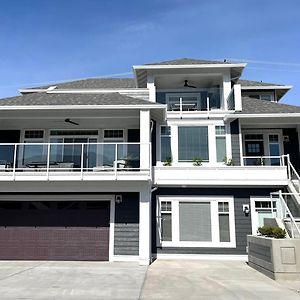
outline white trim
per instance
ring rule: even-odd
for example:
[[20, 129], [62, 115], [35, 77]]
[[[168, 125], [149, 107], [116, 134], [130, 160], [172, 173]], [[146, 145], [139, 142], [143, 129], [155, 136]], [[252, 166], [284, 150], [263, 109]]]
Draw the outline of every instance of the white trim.
[[[161, 218], [160, 213], [161, 201], [170, 201], [172, 204], [172, 241], [165, 241], [157, 240], [157, 247], [204, 247], [227, 248], [236, 248], [235, 218], [234, 205], [234, 200], [233, 196], [188, 196], [168, 195], [166, 196], [157, 196], [156, 199], [157, 203], [156, 230], [159, 230], [160, 226]], [[207, 242], [187, 241], [180, 241], [179, 234], [179, 202], [185, 202], [183, 201], [192, 202], [210, 202], [211, 214], [211, 230], [212, 240]], [[230, 238], [230, 242], [219, 242], [219, 221], [218, 202], [228, 202], [229, 206], [229, 218]], [[160, 234], [155, 233], [159, 238]]]
[[157, 258], [157, 259], [168, 260], [203, 260], [224, 261], [229, 260], [232, 261], [248, 261], [248, 255], [232, 255], [204, 254], [166, 254], [160, 253], [153, 256]]
[[102, 110], [111, 109], [129, 109], [127, 110], [136, 109], [166, 109], [166, 105], [164, 104], [158, 104], [154, 103], [156, 104], [140, 105], [132, 105], [134, 104], [128, 105], [35, 105], [13, 106], [0, 106], [0, 110], [5, 110], [3, 111], [10, 110], [56, 110], [73, 109], [75, 110], [80, 109], [84, 110], [89, 109], [100, 109], [98, 110], [104, 109]]
[[225, 64], [219, 63], [207, 64], [203, 64], [199, 63], [199, 64], [190, 64], [182, 65], [158, 65], [160, 64], [152, 65], [133, 65], [133, 69], [135, 70], [139, 70], [156, 69], [181, 69], [190, 68], [194, 69], [211, 68], [234, 68], [232, 67], [242, 68], [246, 67], [247, 64], [245, 63], [233, 64], [229, 63]]
[[[269, 197], [267, 196], [264, 197], [250, 196], [250, 205], [251, 219], [252, 235], [257, 235], [258, 223], [258, 215], [257, 210], [255, 206], [255, 202], [257, 201], [270, 202], [274, 201]], [[272, 211], [272, 208], [271, 208], [268, 209]], [[268, 210], [266, 209], [262, 209], [262, 211], [264, 210]], [[272, 207], [272, 205], [270, 206]], [[259, 208], [258, 209], [259, 211]], [[274, 212], [274, 209], [273, 210]]]
[[114, 233], [115, 215], [115, 195], [111, 195], [110, 200], [110, 221], [109, 238], [109, 261], [114, 261]]
[[300, 117], [300, 113], [263, 113], [259, 114], [233, 114], [225, 115], [225, 121], [228, 119], [245, 118], [245, 119], [258, 118], [266, 118], [270, 117], [275, 118], [279, 118], [286, 117], [290, 118], [295, 117], [299, 118]]
[[283, 90], [287, 89], [288, 90], [292, 88], [294, 87], [291, 85], [286, 85], [282, 86], [272, 85], [256, 86], [243, 86], [241, 83], [241, 89], [244, 90], [275, 90]]
[[112, 261], [117, 262], [139, 262], [139, 256], [131, 255], [114, 255]]

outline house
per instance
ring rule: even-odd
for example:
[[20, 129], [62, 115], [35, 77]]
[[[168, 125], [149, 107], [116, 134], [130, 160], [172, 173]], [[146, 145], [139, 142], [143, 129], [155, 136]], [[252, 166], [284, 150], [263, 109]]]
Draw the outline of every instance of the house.
[[[273, 217], [280, 212], [279, 202], [286, 212], [281, 218], [289, 217], [290, 224], [296, 220], [290, 211], [297, 212], [299, 201], [299, 155], [300, 107], [279, 103], [292, 86], [259, 82], [239, 79], [247, 64], [189, 59], [179, 59], [170, 61], [133, 66], [134, 78], [86, 79], [47, 86], [20, 90], [21, 95], [0, 100], [0, 259], [77, 260], [138, 261], [142, 264], [149, 264], [153, 258], [216, 256], [238, 257], [246, 254], [247, 234], [255, 233], [266, 217]], [[283, 191], [275, 200], [269, 194]], [[287, 201], [281, 200], [287, 194], [290, 199], [286, 210]]]

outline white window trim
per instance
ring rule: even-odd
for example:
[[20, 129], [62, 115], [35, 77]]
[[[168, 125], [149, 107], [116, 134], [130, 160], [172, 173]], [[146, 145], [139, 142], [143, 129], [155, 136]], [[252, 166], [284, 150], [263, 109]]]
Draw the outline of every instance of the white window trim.
[[[157, 230], [157, 247], [201, 247], [224, 248], [236, 248], [235, 218], [234, 209], [234, 198], [231, 196], [157, 196], [156, 201], [157, 201], [156, 210], [156, 218], [157, 222], [156, 226]], [[211, 219], [212, 241], [208, 242], [183, 241], [179, 241], [179, 202], [211, 202]], [[161, 241], [161, 231], [160, 233], [161, 224], [160, 203], [163, 201], [172, 201], [172, 241]], [[219, 221], [218, 202], [228, 202], [229, 206], [229, 218], [230, 238], [230, 242], [219, 242]]]

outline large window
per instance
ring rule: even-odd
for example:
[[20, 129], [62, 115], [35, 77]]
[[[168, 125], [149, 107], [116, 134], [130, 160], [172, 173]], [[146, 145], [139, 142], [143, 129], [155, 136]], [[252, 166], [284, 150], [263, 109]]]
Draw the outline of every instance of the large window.
[[157, 215], [158, 245], [169, 247], [235, 247], [234, 205], [232, 197], [194, 197], [162, 196], [158, 198], [157, 208], [158, 206]]
[[178, 129], [178, 157], [179, 161], [192, 161], [198, 159], [205, 161], [209, 161], [208, 137], [208, 126], [195, 126], [191, 127], [179, 126]]
[[161, 161], [165, 161], [170, 160], [172, 159], [171, 148], [171, 130], [169, 126], [161, 126], [161, 137], [160, 141], [161, 151]]

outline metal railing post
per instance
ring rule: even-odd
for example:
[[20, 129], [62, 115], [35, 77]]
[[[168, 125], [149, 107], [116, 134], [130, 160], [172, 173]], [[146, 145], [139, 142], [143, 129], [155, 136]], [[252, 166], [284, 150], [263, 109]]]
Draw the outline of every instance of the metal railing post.
[[80, 168], [81, 176], [81, 180], [83, 180], [83, 171], [84, 157], [84, 144], [81, 144], [81, 170]]
[[13, 166], [13, 180], [15, 180], [16, 167], [16, 163], [17, 149], [17, 144], [14, 144], [14, 151]]
[[117, 180], [117, 174], [118, 160], [118, 154], [117, 156], [118, 152], [117, 154], [118, 149], [118, 145], [116, 142], [115, 147], [115, 159], [114, 166], [115, 176], [115, 180]]
[[47, 163], [46, 168], [47, 176], [47, 180], [49, 180], [49, 175], [50, 159], [50, 147], [51, 147], [50, 143], [48, 143], [47, 148]]

